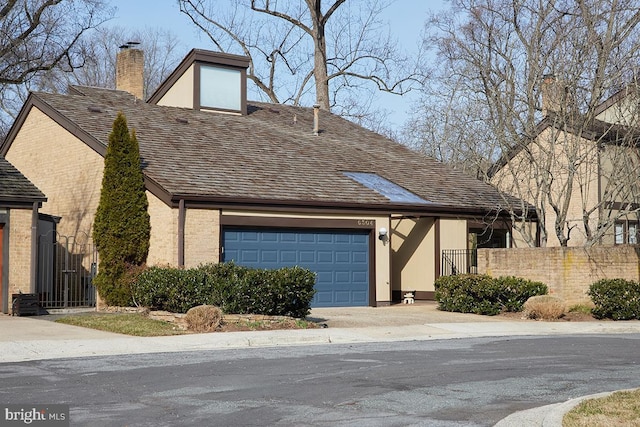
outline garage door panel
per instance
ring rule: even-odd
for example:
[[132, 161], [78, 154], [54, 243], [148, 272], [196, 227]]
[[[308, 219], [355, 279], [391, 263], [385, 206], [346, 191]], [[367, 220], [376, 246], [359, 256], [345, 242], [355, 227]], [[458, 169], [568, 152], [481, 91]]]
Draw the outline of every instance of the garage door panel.
[[256, 250], [242, 250], [241, 252], [240, 250], [239, 262], [244, 263], [257, 263], [259, 259], [259, 252]]
[[294, 234], [290, 234], [286, 233], [287, 234], [278, 233], [280, 242], [285, 243], [293, 243], [297, 242], [297, 238], [298, 236]]
[[368, 274], [367, 274], [363, 272], [353, 272], [352, 275], [352, 282], [358, 284], [367, 283], [368, 279]]
[[364, 292], [357, 292], [355, 291], [351, 293], [351, 298], [354, 303], [358, 305], [367, 305], [368, 301], [368, 293]]
[[319, 291], [315, 294], [314, 299], [314, 303], [318, 306], [330, 306], [334, 301], [334, 296], [333, 292], [325, 291]]
[[273, 250], [264, 250], [266, 251], [261, 251], [261, 261], [264, 262], [270, 263], [274, 263], [278, 261], [278, 252]]
[[277, 242], [279, 237], [277, 233], [273, 233], [265, 232], [260, 236], [260, 240], [263, 242]]
[[241, 238], [243, 242], [257, 242], [258, 240], [258, 233], [254, 232], [249, 232], [247, 233], [242, 233], [242, 235], [238, 234], [237, 239], [238, 242]]
[[298, 236], [298, 241], [301, 243], [316, 243], [316, 236], [310, 233], [299, 233]]
[[336, 251], [335, 254], [335, 262], [337, 263], [341, 263], [345, 264], [351, 262], [351, 253], [348, 251]]
[[364, 234], [355, 234], [353, 235], [352, 236], [352, 243], [356, 244], [360, 244], [363, 245], [368, 244], [368, 235]]
[[336, 283], [347, 284], [347, 285], [351, 283], [352, 283], [351, 278], [351, 273], [348, 271], [336, 271], [334, 276], [335, 280]]
[[328, 234], [318, 234], [320, 235], [316, 235], [316, 242], [319, 243], [331, 244], [334, 243], [334, 238], [332, 235]]
[[352, 243], [353, 239], [352, 235], [344, 234], [346, 235], [336, 235], [335, 238], [335, 243], [338, 244], [347, 244], [347, 245]]
[[351, 302], [352, 300], [352, 292], [338, 291], [336, 292], [335, 293], [335, 299], [337, 303], [342, 304], [346, 304]]
[[334, 253], [330, 251], [317, 251], [317, 256], [319, 265], [320, 264], [333, 264], [334, 260], [333, 257]]
[[367, 253], [363, 251], [362, 252], [358, 251], [353, 251], [355, 252], [351, 252], [351, 262], [356, 263], [360, 263], [360, 264], [364, 263], [368, 263], [368, 253]]
[[312, 302], [312, 307], [368, 305], [369, 299], [369, 240], [368, 231], [338, 231], [273, 229], [265, 230], [234, 228], [223, 229], [224, 260], [256, 268], [275, 268], [298, 265], [316, 272], [316, 293]]
[[297, 252], [292, 250], [283, 250], [281, 251], [280, 252], [280, 261], [283, 263], [288, 264], [292, 264], [290, 263], [296, 264], [297, 262]]
[[302, 263], [315, 263], [316, 261], [316, 254], [314, 251], [308, 250], [301, 250], [299, 253], [299, 261]]

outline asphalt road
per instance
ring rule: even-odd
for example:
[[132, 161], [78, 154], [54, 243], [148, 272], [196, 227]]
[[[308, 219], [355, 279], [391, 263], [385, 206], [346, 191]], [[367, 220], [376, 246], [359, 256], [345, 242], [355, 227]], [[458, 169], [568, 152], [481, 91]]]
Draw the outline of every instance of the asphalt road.
[[71, 426], [491, 426], [513, 412], [599, 392], [640, 387], [640, 333], [608, 336], [505, 338], [484, 338], [368, 344], [326, 345], [169, 353], [49, 360], [0, 364], [0, 402], [16, 404], [41, 404], [64, 403], [71, 405]]

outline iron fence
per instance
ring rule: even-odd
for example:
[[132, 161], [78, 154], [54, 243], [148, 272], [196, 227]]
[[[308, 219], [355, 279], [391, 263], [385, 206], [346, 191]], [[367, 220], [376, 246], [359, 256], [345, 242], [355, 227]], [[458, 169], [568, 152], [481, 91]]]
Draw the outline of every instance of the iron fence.
[[93, 279], [96, 273], [97, 259], [97, 252], [95, 246], [89, 242], [79, 242], [71, 237], [59, 236], [54, 232], [39, 237], [38, 272], [37, 290], [41, 308], [53, 308], [91, 307], [96, 305], [96, 289], [93, 284]]
[[447, 276], [461, 274], [477, 274], [478, 270], [477, 269], [478, 264], [477, 261], [477, 249], [462, 249], [458, 250], [442, 250], [441, 273], [442, 276]]

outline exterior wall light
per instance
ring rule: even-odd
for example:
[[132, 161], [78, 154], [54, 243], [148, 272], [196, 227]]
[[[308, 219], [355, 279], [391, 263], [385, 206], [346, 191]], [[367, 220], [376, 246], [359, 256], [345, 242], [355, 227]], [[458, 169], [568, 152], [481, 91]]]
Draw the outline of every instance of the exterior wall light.
[[379, 240], [381, 240], [385, 245], [389, 240], [389, 238], [387, 229], [383, 227], [382, 226], [379, 230], [378, 235]]

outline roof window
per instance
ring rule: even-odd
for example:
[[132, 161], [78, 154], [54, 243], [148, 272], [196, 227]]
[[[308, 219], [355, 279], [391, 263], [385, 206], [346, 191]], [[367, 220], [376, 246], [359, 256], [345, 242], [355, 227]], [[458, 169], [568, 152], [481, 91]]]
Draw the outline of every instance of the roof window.
[[408, 190], [374, 173], [354, 172], [344, 172], [344, 175], [387, 198], [392, 202], [401, 203], [429, 204], [432, 202], [427, 201]]

